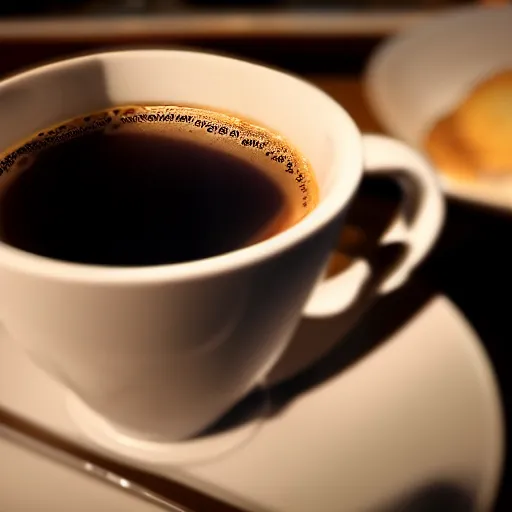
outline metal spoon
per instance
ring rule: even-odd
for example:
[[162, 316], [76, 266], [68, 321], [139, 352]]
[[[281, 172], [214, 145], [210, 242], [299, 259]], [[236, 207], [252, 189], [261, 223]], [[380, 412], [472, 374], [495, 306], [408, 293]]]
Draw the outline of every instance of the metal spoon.
[[[223, 512], [242, 512], [241, 510], [183, 485], [130, 467], [96, 454], [33, 423], [0, 407], [0, 437], [66, 466], [71, 469], [81, 472], [133, 496], [157, 506], [169, 512], [193, 512], [192, 509], [165, 496], [159, 491], [165, 489], [189, 498], [193, 502], [200, 503], [200, 510]], [[136, 483], [136, 480], [145, 482], [145, 484]]]

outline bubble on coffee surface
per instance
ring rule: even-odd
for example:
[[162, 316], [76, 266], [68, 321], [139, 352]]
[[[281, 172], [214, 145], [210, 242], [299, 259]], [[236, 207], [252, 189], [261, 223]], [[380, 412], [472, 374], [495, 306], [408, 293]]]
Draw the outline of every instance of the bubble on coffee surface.
[[22, 171], [39, 151], [89, 133], [99, 131], [113, 135], [117, 133], [135, 130], [141, 132], [149, 132], [165, 136], [166, 132], [170, 134], [212, 145], [252, 162], [260, 164], [265, 159], [265, 169], [269, 175], [297, 197], [304, 216], [316, 206], [318, 199], [318, 190], [309, 165], [305, 158], [288, 142], [281, 136], [251, 122], [231, 115], [196, 107], [172, 106], [137, 106], [127, 105], [113, 108], [65, 121], [40, 132], [19, 146], [0, 154], [0, 176], [11, 171]]

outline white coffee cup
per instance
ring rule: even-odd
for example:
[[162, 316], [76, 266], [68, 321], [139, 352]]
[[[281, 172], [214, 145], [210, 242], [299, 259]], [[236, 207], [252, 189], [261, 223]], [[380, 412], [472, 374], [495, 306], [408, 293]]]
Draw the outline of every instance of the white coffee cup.
[[296, 225], [263, 243], [195, 262], [132, 268], [114, 268], [57, 261], [19, 250], [0, 241], [0, 317], [12, 339], [22, 345], [32, 359], [73, 393], [74, 397], [118, 431], [133, 438], [160, 442], [184, 439], [206, 428], [262, 380], [284, 351], [302, 315], [319, 317], [338, 314], [351, 303], [366, 276], [359, 264], [331, 279], [320, 280], [328, 257], [364, 172], [381, 173], [391, 169], [403, 169], [414, 189], [404, 188], [416, 207], [408, 226], [392, 229], [384, 242], [401, 241], [408, 245], [408, 253], [381, 286], [383, 294], [399, 287], [430, 249], [442, 225], [444, 208], [441, 191], [431, 168], [425, 160], [402, 143], [382, 136], [362, 136], [346, 111], [322, 91], [300, 79], [266, 67], [212, 54], [169, 50], [141, 50], [98, 54], [62, 61], [27, 71], [0, 83], [0, 152], [5, 150], [42, 129], [66, 119], [113, 106], [136, 104], [196, 104], [258, 120], [290, 140], [312, 164], [321, 191], [317, 208]]

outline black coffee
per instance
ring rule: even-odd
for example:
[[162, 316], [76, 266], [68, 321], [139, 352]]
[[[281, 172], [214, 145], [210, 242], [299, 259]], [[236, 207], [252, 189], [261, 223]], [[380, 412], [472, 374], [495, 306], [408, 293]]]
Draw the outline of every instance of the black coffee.
[[181, 107], [123, 107], [118, 109], [70, 121], [36, 134], [33, 138], [0, 157], [0, 238], [3, 242], [32, 253], [56, 259], [82, 263], [117, 266], [139, 266], [183, 262], [211, 257], [259, 242], [286, 229], [300, 220], [316, 205], [316, 186], [308, 166], [290, 145], [274, 134], [240, 119], [200, 109]]

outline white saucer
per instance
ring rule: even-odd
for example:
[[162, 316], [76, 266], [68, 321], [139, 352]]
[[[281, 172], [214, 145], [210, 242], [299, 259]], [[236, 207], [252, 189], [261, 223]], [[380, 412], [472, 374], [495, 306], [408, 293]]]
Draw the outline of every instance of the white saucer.
[[[177, 480], [253, 512], [279, 512], [388, 510], [419, 499], [447, 505], [469, 500], [472, 510], [489, 510], [497, 490], [503, 457], [503, 420], [496, 384], [491, 367], [476, 335], [454, 306], [445, 297], [437, 297], [394, 334], [359, 359], [317, 385], [304, 388], [300, 394], [285, 396], [293, 385], [283, 384], [277, 387], [277, 398], [285, 398], [277, 413], [264, 421], [256, 435], [236, 450], [203, 464], [182, 467], [149, 465], [140, 461], [133, 464]], [[116, 510], [146, 512], [157, 510], [84, 477], [42, 460], [0, 440], [0, 509], [11, 512]], [[8, 339], [0, 339], [0, 405], [73, 439], [88, 444], [68, 416], [65, 401], [65, 391], [34, 367]], [[336, 340], [337, 322], [331, 322], [329, 328], [321, 330], [321, 336]], [[380, 321], [371, 316], [368, 320], [368, 330]], [[337, 363], [333, 355], [328, 361], [331, 368]]]
[[251, 418], [241, 422], [235, 427], [221, 431], [213, 435], [198, 437], [183, 442], [167, 443], [162, 443], [140, 440], [121, 434], [102, 417], [93, 411], [73, 394], [67, 394], [67, 405], [68, 411], [76, 426], [90, 439], [110, 453], [143, 463], [154, 465], [165, 465], [182, 466], [209, 462], [220, 457], [224, 457], [241, 448], [244, 444], [249, 443], [263, 425], [270, 405], [266, 391], [262, 390], [255, 410], [251, 410]]

